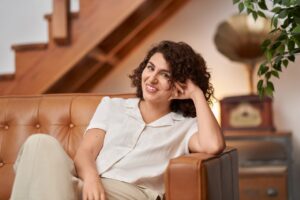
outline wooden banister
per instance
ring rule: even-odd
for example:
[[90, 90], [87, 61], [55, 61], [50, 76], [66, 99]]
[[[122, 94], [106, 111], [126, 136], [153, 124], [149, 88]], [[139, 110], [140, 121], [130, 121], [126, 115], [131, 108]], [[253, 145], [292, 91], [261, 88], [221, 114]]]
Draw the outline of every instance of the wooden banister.
[[53, 21], [52, 26], [52, 33], [54, 41], [59, 44], [64, 44], [68, 43], [69, 39], [69, 22], [70, 4], [70, 0], [53, 0], [53, 12], [52, 16]]

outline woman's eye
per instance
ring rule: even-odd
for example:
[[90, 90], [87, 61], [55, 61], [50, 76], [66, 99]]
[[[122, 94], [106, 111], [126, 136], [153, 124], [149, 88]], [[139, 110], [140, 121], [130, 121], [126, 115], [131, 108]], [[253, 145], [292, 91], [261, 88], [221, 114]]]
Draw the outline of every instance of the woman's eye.
[[147, 69], [152, 71], [153, 70], [154, 70], [153, 66], [149, 65], [146, 66]]
[[170, 74], [166, 73], [164, 73], [162, 74], [164, 78], [169, 79], [170, 79]]

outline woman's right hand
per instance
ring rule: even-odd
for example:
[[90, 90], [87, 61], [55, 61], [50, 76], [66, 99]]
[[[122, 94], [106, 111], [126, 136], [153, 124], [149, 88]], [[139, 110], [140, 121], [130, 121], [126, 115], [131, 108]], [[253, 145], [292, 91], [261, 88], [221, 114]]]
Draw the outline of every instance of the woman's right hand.
[[85, 180], [83, 183], [82, 196], [82, 200], [105, 200], [105, 191], [100, 179], [98, 175], [97, 177], [93, 178], [92, 178], [89, 180]]

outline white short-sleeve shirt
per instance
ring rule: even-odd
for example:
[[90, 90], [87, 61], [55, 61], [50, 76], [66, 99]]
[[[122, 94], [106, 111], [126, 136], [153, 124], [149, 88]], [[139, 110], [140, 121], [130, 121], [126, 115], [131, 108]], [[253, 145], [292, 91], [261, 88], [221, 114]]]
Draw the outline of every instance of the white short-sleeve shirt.
[[164, 193], [163, 178], [163, 174], [167, 166], [170, 159], [184, 154], [188, 154], [188, 142], [190, 138], [197, 130], [196, 118], [184, 117], [180, 114], [172, 112], [146, 125], [143, 120], [138, 106], [140, 99], [136, 98], [126, 99], [104, 97], [98, 107], [87, 129], [98, 128], [106, 131], [103, 147], [96, 160], [97, 169], [101, 177], [110, 178], [134, 184], [157, 191], [160, 195]]

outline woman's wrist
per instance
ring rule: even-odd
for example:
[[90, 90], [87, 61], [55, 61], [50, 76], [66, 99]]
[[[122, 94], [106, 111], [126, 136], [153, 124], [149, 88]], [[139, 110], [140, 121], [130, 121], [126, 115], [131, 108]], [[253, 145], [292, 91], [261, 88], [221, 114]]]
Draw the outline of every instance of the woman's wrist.
[[192, 99], [194, 103], [201, 101], [203, 98], [206, 102], [205, 96], [203, 92], [200, 88], [197, 88], [191, 95], [191, 99]]

